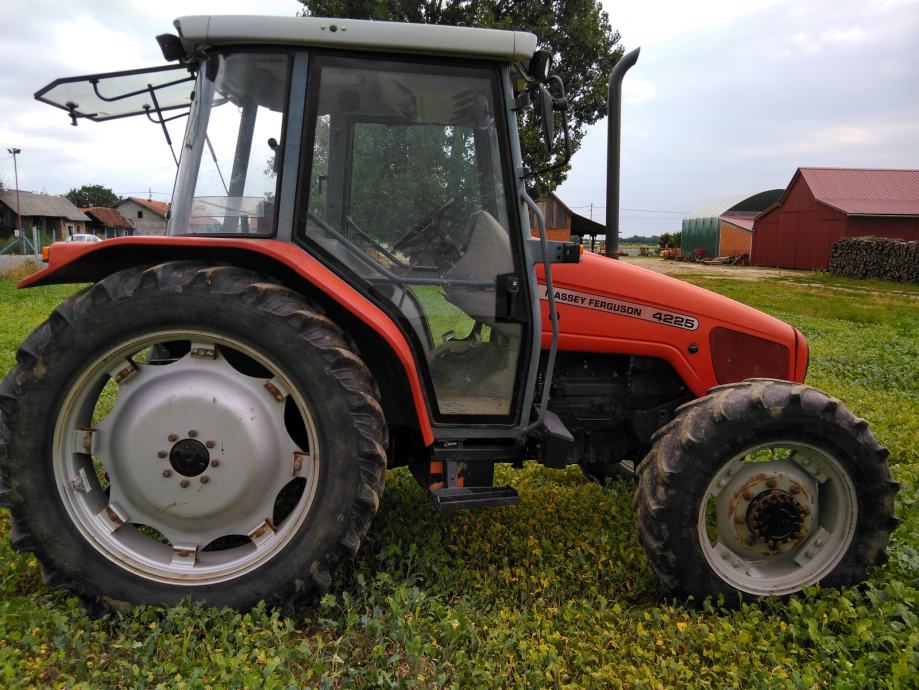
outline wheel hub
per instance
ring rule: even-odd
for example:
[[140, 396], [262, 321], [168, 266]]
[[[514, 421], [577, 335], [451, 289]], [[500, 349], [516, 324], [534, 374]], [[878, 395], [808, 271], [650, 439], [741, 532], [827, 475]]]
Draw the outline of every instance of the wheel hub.
[[790, 461], [775, 461], [763, 463], [742, 463], [731, 473], [725, 473], [722, 479], [725, 485], [718, 497], [719, 527], [720, 537], [732, 551], [751, 559], [775, 556], [793, 551], [808, 538], [815, 526], [817, 486], [814, 479]]
[[111, 480], [110, 501], [133, 522], [157, 529], [171, 543], [206, 545], [223, 535], [247, 535], [272, 517], [275, 497], [294, 476], [293, 465], [300, 450], [285, 428], [284, 415], [286, 392], [276, 379], [267, 380], [242, 374], [214, 349], [201, 348], [213, 355], [196, 356], [194, 351], [166, 366], [141, 366], [120, 385], [115, 405], [98, 427], [98, 455]]
[[199, 441], [191, 438], [187, 438], [177, 442], [169, 452], [169, 461], [174, 470], [185, 477], [195, 477], [203, 473], [210, 464], [210, 455], [205, 445]]
[[752, 533], [764, 541], [773, 549], [777, 548], [782, 544], [797, 540], [805, 528], [804, 520], [806, 508], [801, 505], [790, 492], [772, 488], [754, 497], [747, 508], [746, 517], [747, 524]]

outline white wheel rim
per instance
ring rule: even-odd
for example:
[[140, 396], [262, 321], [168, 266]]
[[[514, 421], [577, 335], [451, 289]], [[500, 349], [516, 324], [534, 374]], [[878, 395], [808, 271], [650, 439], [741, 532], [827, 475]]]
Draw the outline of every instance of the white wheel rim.
[[758, 596], [790, 594], [822, 580], [840, 563], [851, 543], [857, 523], [857, 499], [853, 482], [839, 461], [831, 453], [811, 445], [795, 441], [777, 441], [756, 446], [733, 457], [720, 468], [709, 483], [699, 508], [697, 529], [702, 550], [709, 565], [718, 577], [739, 591]]
[[[306, 519], [315, 495], [319, 464], [315, 425], [301, 396], [281, 368], [242, 342], [204, 331], [163, 331], [132, 339], [103, 354], [80, 374], [67, 392], [54, 428], [53, 463], [58, 492], [74, 525], [96, 550], [128, 572], [164, 584], [195, 586], [229, 580], [256, 569], [277, 555], [292, 539]], [[190, 343], [189, 352], [168, 364], [149, 364], [130, 359], [153, 345], [178, 341]], [[117, 395], [110, 411], [93, 427], [93, 411], [108, 381], [117, 383]], [[268, 377], [243, 374], [224, 355], [239, 361], [239, 353], [268, 372]], [[293, 506], [274, 524], [276, 499], [286, 486]], [[298, 412], [303, 426], [295, 442], [285, 423], [285, 410], [289, 418]], [[108, 486], [97, 476], [104, 470]]]

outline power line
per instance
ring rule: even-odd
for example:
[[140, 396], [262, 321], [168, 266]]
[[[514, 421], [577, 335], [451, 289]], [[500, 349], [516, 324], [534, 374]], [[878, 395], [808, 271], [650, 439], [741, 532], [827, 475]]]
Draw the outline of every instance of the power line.
[[[691, 212], [685, 211], [664, 210], [638, 209], [620, 207], [620, 211], [649, 213], [672, 214], [687, 215]], [[605, 209], [605, 206], [586, 204], [588, 205], [574, 206], [569, 206], [570, 209], [577, 209], [592, 208], [595, 210]]]

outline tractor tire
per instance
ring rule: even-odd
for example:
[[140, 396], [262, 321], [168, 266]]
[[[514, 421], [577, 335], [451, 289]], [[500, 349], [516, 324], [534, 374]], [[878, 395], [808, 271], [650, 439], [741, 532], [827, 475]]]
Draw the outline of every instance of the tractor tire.
[[655, 433], [653, 448], [638, 468], [639, 486], [634, 497], [640, 539], [654, 571], [667, 586], [697, 598], [722, 596], [729, 606], [763, 597], [789, 595], [809, 585], [849, 586], [865, 579], [867, 566], [885, 562], [887, 540], [899, 521], [893, 515], [898, 484], [892, 481], [887, 462], [888, 451], [875, 440], [866, 421], [853, 415], [840, 401], [806, 385], [770, 379], [755, 379], [711, 389], [708, 395], [681, 406], [675, 419]]
[[284, 610], [330, 587], [330, 571], [354, 555], [377, 509], [384, 484], [387, 431], [374, 380], [339, 328], [303, 297], [259, 274], [236, 267], [178, 261], [120, 271], [67, 299], [22, 343], [13, 369], [0, 386], [0, 499], [11, 509], [13, 546], [36, 554], [49, 587], [74, 590], [93, 611], [105, 606], [124, 610], [138, 604], [174, 604], [189, 596], [210, 605], [249, 609], [261, 601]]

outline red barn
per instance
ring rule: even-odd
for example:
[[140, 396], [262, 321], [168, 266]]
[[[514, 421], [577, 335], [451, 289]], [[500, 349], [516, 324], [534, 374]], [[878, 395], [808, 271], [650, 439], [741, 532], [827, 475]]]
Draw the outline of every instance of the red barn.
[[829, 251], [833, 243], [844, 237], [876, 236], [919, 241], [919, 170], [808, 168], [798, 168], [780, 201], [756, 217], [754, 222], [751, 261], [752, 265], [805, 269], [827, 269]]

